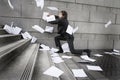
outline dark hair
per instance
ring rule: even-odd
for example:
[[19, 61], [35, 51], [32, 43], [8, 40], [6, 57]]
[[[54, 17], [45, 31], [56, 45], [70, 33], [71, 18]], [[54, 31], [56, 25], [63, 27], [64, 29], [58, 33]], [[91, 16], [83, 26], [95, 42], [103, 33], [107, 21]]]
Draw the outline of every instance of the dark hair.
[[67, 19], [68, 15], [66, 11], [61, 11], [62, 15], [63, 15], [64, 19]]

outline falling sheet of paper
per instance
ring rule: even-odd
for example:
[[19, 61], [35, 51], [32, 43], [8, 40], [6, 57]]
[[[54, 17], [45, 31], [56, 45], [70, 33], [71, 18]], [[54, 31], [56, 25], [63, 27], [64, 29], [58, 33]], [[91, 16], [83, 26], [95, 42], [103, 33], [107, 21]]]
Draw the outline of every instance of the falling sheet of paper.
[[78, 28], [77, 26], [74, 30], [73, 28], [73, 35], [78, 29]]
[[51, 16], [46, 17], [47, 22], [54, 21], [56, 20], [54, 15], [49, 15]]
[[31, 43], [35, 43], [37, 40], [37, 38], [33, 36], [31, 42]]
[[97, 66], [87, 65], [88, 70], [99, 71], [103, 71], [100, 66]]
[[95, 62], [96, 60], [88, 57], [87, 55], [82, 55], [81, 58], [85, 60], [92, 61], [90, 62]]
[[112, 51], [119, 53], [120, 51], [115, 49]]
[[106, 28], [112, 24], [112, 21], [108, 21], [105, 25], [105, 29]]
[[46, 26], [45, 31], [46, 32], [53, 33], [54, 27]]
[[73, 57], [71, 56], [62, 56], [62, 58], [71, 59]]
[[14, 26], [13, 31], [12, 33], [16, 35], [18, 35], [22, 30], [23, 29], [19, 27], [15, 27]]
[[44, 0], [35, 0], [36, 2], [37, 7], [41, 7], [42, 10], [44, 6]]
[[12, 27], [10, 27], [10, 26], [6, 24], [3, 29], [9, 33], [13, 33], [12, 32], [11, 29], [12, 31]]
[[58, 68], [54, 66], [51, 67], [44, 72], [43, 74], [47, 75], [58, 78], [60, 76], [64, 73], [63, 71]]
[[51, 10], [58, 11], [58, 8], [54, 7], [46, 7]]
[[51, 48], [51, 52], [54, 53], [60, 50], [56, 48]]
[[73, 34], [73, 27], [69, 25], [68, 26], [66, 32], [71, 35]]
[[35, 25], [31, 27], [41, 33], [44, 33], [44, 29], [42, 28], [38, 25]]
[[64, 53], [69, 52], [70, 52], [70, 50], [68, 44], [69, 43], [64, 43], [63, 45], [62, 43], [62, 48]]
[[98, 57], [102, 57], [104, 55], [98, 54], [94, 54], [94, 56]]
[[43, 15], [42, 19], [46, 21], [49, 14], [48, 12], [44, 12]]
[[65, 61], [60, 57], [54, 57], [53, 56], [52, 61], [57, 64]]
[[8, 0], [8, 3], [11, 9], [14, 9], [13, 5], [12, 5], [10, 0]]
[[41, 49], [39, 50], [50, 50], [50, 47], [43, 44], [39, 45], [43, 48]]
[[72, 71], [75, 77], [87, 77], [87, 76], [83, 69], [72, 69]]

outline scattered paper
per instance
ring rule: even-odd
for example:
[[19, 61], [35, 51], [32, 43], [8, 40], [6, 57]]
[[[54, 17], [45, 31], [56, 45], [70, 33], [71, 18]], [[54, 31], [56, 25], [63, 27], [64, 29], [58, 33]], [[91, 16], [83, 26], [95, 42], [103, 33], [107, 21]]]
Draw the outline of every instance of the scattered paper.
[[53, 57], [59, 57], [59, 54], [55, 53], [54, 53], [50, 56]]
[[41, 33], [44, 33], [44, 29], [42, 28], [38, 25], [35, 25], [31, 27]]
[[37, 40], [37, 38], [33, 36], [31, 42], [31, 43], [35, 43]]
[[11, 9], [14, 9], [13, 5], [12, 5], [10, 0], [8, 0], [8, 3]]
[[51, 52], [54, 53], [60, 50], [56, 48], [51, 48]]
[[58, 8], [54, 7], [46, 7], [51, 10], [58, 11]]
[[19, 35], [22, 30], [22, 28], [18, 27], [13, 27], [12, 34], [18, 35], [18, 33]]
[[120, 51], [115, 49], [112, 51], [119, 53]]
[[73, 34], [73, 27], [69, 25], [68, 26], [66, 32], [71, 35]]
[[94, 54], [94, 56], [98, 57], [102, 57], [104, 55], [98, 54]]
[[69, 52], [70, 52], [70, 50], [68, 44], [69, 43], [64, 43], [63, 45], [62, 43], [62, 48], [64, 53]]
[[11, 29], [12, 31], [12, 27], [10, 27], [10, 26], [6, 24], [3, 29], [9, 33], [13, 33], [12, 32]]
[[36, 2], [37, 7], [41, 7], [42, 10], [44, 6], [44, 0], [35, 0]]
[[58, 63], [64, 62], [64, 60], [60, 57], [54, 57], [53, 56], [52, 61], [57, 64]]
[[39, 50], [50, 50], [50, 47], [43, 44], [39, 45], [43, 48], [41, 49]]
[[73, 28], [73, 35], [78, 29], [78, 28], [77, 26], [74, 30]]
[[82, 55], [81, 58], [85, 60], [92, 61], [90, 62], [95, 62], [96, 60], [88, 57], [87, 55]]
[[48, 12], [44, 12], [43, 15], [42, 19], [46, 21], [49, 14]]
[[87, 77], [87, 76], [83, 69], [72, 69], [72, 71], [75, 77]]
[[103, 71], [100, 66], [97, 66], [87, 65], [88, 70], [99, 71]]
[[46, 17], [47, 22], [54, 21], [56, 20], [54, 15], [49, 15], [51, 16]]
[[23, 38], [26, 39], [32, 39], [32, 35], [31, 37], [30, 33], [26, 32], [24, 33], [22, 33]]
[[73, 57], [71, 56], [62, 56], [62, 58], [71, 59]]
[[55, 77], [59, 78], [57, 77], [61, 76], [64, 72], [63, 71], [54, 66], [51, 67], [43, 73], [43, 74]]
[[54, 27], [46, 26], [45, 31], [46, 32], [53, 33]]
[[109, 21], [105, 24], [105, 28], [106, 28], [112, 24], [112, 21], [111, 20]]

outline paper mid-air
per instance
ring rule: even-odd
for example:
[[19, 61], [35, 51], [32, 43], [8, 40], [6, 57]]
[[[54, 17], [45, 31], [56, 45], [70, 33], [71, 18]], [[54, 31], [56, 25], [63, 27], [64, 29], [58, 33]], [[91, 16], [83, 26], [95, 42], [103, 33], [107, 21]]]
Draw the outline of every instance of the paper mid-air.
[[11, 9], [15, 9], [14, 8], [10, 0], [8, 0], [8, 3]]
[[68, 25], [66, 32], [71, 35], [75, 33], [78, 29], [78, 27], [74, 28], [72, 26]]
[[42, 10], [44, 6], [44, 0], [35, 0], [36, 2], [37, 7], [41, 7]]

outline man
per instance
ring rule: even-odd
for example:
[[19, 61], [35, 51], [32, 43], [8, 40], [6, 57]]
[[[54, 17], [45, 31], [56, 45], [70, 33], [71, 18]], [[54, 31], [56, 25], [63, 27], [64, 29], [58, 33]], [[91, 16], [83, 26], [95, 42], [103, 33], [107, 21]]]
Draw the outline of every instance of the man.
[[90, 55], [90, 53], [91, 51], [87, 49], [86, 50], [75, 50], [74, 47], [73, 43], [74, 39], [74, 36], [67, 33], [66, 32], [67, 28], [69, 24], [68, 20], [67, 19], [68, 15], [66, 11], [61, 11], [58, 16], [55, 16], [56, 20], [54, 21], [49, 22], [49, 23], [54, 24], [58, 24], [58, 32], [59, 36], [56, 36], [55, 39], [55, 43], [58, 48], [59, 46], [59, 51], [56, 53], [63, 53], [63, 50], [60, 43], [60, 40], [64, 40], [68, 42], [69, 47], [72, 54], [78, 54], [82, 55], [82, 53], [83, 51], [88, 53], [87, 54], [89, 57]]

